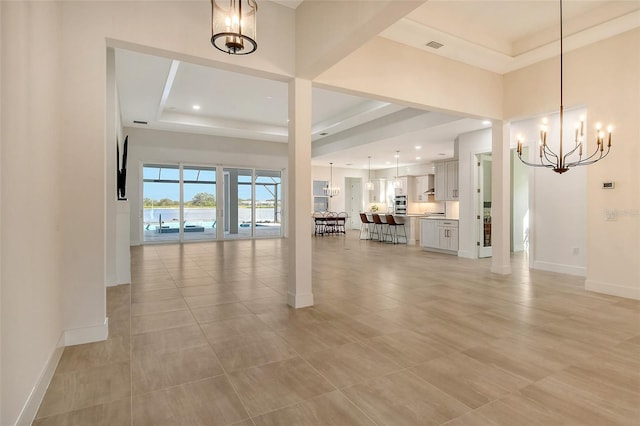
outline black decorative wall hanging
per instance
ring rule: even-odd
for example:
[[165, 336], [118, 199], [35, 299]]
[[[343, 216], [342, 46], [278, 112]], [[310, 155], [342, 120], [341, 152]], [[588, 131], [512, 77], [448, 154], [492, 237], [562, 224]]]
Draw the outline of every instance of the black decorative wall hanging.
[[118, 200], [126, 200], [125, 191], [126, 193], [126, 173], [127, 161], [128, 139], [126, 135], [123, 146], [122, 165], [120, 159], [119, 144], [117, 140], [117, 192]]

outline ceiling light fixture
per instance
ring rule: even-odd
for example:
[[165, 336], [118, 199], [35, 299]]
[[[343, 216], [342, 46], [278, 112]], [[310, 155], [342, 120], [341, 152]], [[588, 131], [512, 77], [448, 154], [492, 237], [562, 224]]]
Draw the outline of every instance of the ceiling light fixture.
[[257, 4], [255, 0], [211, 0], [212, 9], [211, 16], [212, 21], [211, 26], [212, 31], [211, 42], [215, 48], [228, 54], [241, 55], [246, 55], [252, 53], [257, 49], [256, 36], [256, 26]]
[[[601, 127], [600, 123], [596, 123], [596, 149], [590, 156], [583, 158], [584, 128], [584, 117], [580, 117], [580, 122], [576, 124], [575, 131], [575, 146], [570, 151], [563, 155], [563, 49], [563, 45], [562, 0], [560, 0], [560, 111], [559, 116], [560, 124], [559, 147], [558, 154], [554, 153], [549, 147], [547, 143], [547, 124], [543, 121], [540, 132], [539, 149], [539, 153], [540, 163], [530, 163], [522, 158], [523, 146], [524, 139], [521, 134], [517, 136], [517, 150], [518, 156], [523, 163], [532, 167], [541, 167], [550, 168], [557, 173], [561, 174], [567, 171], [572, 167], [588, 165], [592, 164], [606, 157], [610, 151], [611, 143], [612, 126], [608, 126], [607, 148], [605, 153], [605, 134]], [[577, 160], [575, 156], [570, 158], [577, 150]]]
[[374, 184], [371, 179], [371, 156], [368, 156], [369, 162], [369, 171], [368, 180], [366, 183], [366, 189], [370, 191], [374, 189]]
[[328, 196], [331, 198], [340, 194], [340, 187], [334, 187], [332, 184], [332, 167], [333, 163], [331, 161], [330, 166], [330, 178], [329, 185], [324, 187], [323, 189], [324, 195]]
[[201, 106], [200, 108], [200, 105], [194, 105], [193, 104], [192, 109], [196, 110], [200, 110]]
[[396, 151], [396, 156], [395, 154], [396, 160], [396, 177], [394, 183], [395, 188], [400, 188], [403, 186], [402, 185], [399, 178], [399, 151]]

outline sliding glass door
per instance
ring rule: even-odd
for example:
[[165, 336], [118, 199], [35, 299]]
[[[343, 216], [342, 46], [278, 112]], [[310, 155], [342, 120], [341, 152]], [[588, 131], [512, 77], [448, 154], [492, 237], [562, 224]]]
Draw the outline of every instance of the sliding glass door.
[[183, 221], [184, 225], [183, 229], [185, 241], [196, 240], [215, 239], [217, 222], [216, 217], [216, 210], [217, 206], [216, 197], [216, 172], [215, 168], [211, 168], [191, 166], [183, 166]]
[[282, 171], [260, 170], [241, 168], [221, 168], [192, 165], [168, 165], [144, 164], [143, 169], [143, 208], [142, 221], [144, 242], [169, 242], [203, 240], [213, 240], [224, 235], [225, 239], [268, 237], [282, 237]]
[[254, 236], [259, 237], [277, 237], [282, 236], [282, 180], [280, 171], [255, 170], [255, 175], [255, 221]]
[[143, 212], [142, 216], [143, 238], [145, 242], [161, 241], [172, 242], [179, 241], [180, 207], [180, 171], [179, 166], [151, 165], [144, 165], [143, 170]]
[[253, 226], [254, 222], [253, 209], [253, 196], [252, 183], [253, 169], [224, 168], [224, 239], [248, 238], [253, 236]]

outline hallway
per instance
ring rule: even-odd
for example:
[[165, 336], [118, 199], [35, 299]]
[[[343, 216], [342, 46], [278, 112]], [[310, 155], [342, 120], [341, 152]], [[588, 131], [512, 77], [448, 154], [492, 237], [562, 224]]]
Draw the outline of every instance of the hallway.
[[521, 253], [512, 258], [513, 275], [501, 276], [489, 273], [490, 260], [471, 260], [421, 251], [417, 246], [391, 245], [357, 239], [357, 231], [346, 235], [313, 238], [313, 288], [316, 306], [298, 310], [286, 307], [287, 240], [281, 239], [132, 247], [132, 285], [108, 288], [109, 340], [66, 348], [37, 416], [36, 425], [376, 425], [526, 425], [530, 424], [631, 425], [640, 421], [640, 302], [584, 291], [582, 278], [529, 270]]

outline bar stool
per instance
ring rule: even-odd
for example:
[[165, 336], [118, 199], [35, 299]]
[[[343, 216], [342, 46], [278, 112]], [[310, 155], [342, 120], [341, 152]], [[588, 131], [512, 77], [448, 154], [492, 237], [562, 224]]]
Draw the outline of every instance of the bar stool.
[[378, 237], [378, 241], [383, 241], [385, 237], [386, 234], [384, 232], [384, 227], [386, 223], [382, 221], [380, 217], [381, 216], [376, 213], [372, 213], [372, 217], [374, 224], [374, 230], [372, 234], [372, 237], [374, 232]]
[[[398, 232], [398, 228], [402, 226], [403, 232], [403, 236], [405, 240], [405, 244], [407, 244], [407, 239], [406, 230], [404, 222], [397, 221], [393, 215], [387, 214], [386, 216], [386, 220], [389, 231], [389, 235], [391, 236], [391, 241], [395, 244], [399, 244], [398, 237], [399, 237]], [[393, 228], [393, 234], [392, 230]]]
[[362, 234], [365, 229], [368, 235], [368, 238], [363, 238], [366, 239], [372, 239], [372, 227], [369, 225], [375, 225], [373, 221], [368, 219], [367, 215], [364, 213], [359, 213], [361, 221], [360, 236], [359, 238], [362, 239]]

